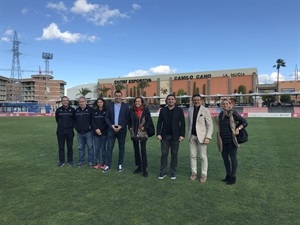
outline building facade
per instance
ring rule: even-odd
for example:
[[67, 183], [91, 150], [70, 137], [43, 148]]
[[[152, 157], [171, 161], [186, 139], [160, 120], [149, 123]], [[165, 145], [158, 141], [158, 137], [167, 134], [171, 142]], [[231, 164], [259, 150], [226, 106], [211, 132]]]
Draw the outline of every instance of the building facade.
[[[221, 95], [237, 93], [241, 84], [246, 87], [246, 93], [256, 92], [258, 83], [257, 70], [256, 68], [247, 68], [243, 69], [222, 70], [214, 71], [196, 72], [159, 75], [132, 77], [127, 77], [108, 79], [98, 79], [98, 84], [100, 89], [106, 88], [110, 90], [102, 94], [106, 97], [111, 97], [116, 89], [120, 89], [117, 87], [123, 86], [122, 94], [126, 97], [134, 97], [140, 95], [147, 97], [154, 97], [165, 98], [168, 94], [183, 95], [191, 95], [195, 93], [206, 95], [223, 94]], [[147, 82], [147, 87], [142, 89], [139, 85], [140, 82]]]
[[0, 76], [0, 102], [2, 101], [6, 101], [7, 97], [6, 95], [7, 95], [6, 87], [9, 80], [9, 79], [3, 76]]
[[20, 82], [10, 82], [10, 79], [2, 76], [0, 76], [0, 101], [8, 101], [12, 102], [16, 101], [23, 102], [37, 102], [41, 104], [52, 104], [52, 102], [59, 101], [64, 94], [66, 82], [62, 80], [53, 80], [53, 76], [49, 75], [37, 74], [39, 75], [33, 75], [29, 78], [21, 79]]

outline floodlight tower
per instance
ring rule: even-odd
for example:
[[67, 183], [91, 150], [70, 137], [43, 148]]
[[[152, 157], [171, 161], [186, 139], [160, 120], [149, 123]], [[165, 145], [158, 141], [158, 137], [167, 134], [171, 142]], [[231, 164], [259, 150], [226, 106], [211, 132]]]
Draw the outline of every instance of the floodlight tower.
[[17, 100], [15, 101], [20, 101], [21, 99], [21, 78], [22, 80], [21, 72], [20, 61], [19, 57], [21, 54], [19, 51], [19, 44], [22, 42], [19, 42], [17, 34], [17, 30], [16, 32], [15, 30], [13, 42], [13, 47], [11, 51], [13, 52], [12, 65], [11, 70], [11, 74], [9, 86], [9, 91], [8, 100], [10, 101]]
[[45, 60], [45, 64], [46, 86], [45, 91], [46, 97], [46, 101], [48, 101], [48, 96], [50, 92], [49, 81], [50, 77], [49, 64], [49, 60], [53, 59], [53, 54], [51, 53], [47, 53], [43, 52], [42, 54], [42, 58]]

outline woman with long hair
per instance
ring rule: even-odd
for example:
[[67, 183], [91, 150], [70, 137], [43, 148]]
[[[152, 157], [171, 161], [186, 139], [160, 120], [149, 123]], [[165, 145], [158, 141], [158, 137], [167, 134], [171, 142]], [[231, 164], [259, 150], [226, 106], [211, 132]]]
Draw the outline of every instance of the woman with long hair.
[[[93, 137], [95, 149], [95, 153], [96, 163], [93, 168], [96, 169], [100, 169], [98, 168], [104, 169], [106, 165], [106, 145], [107, 141], [108, 127], [105, 121], [106, 111], [106, 102], [103, 98], [99, 98], [95, 101], [94, 106], [95, 111], [94, 109], [93, 123], [94, 135]], [[101, 153], [102, 159], [100, 162], [100, 152]]]
[[130, 110], [130, 119], [129, 128], [131, 136], [131, 139], [133, 143], [135, 159], [135, 163], [137, 167], [134, 171], [134, 174], [142, 173], [144, 177], [148, 177], [147, 166], [148, 166], [147, 159], [146, 146], [147, 140], [150, 134], [150, 129], [154, 135], [154, 127], [150, 112], [144, 101], [143, 97], [136, 97], [134, 100], [133, 105]]
[[238, 164], [237, 157], [237, 150], [239, 146], [236, 136], [238, 135], [240, 130], [245, 128], [248, 124], [247, 121], [234, 110], [233, 109], [232, 104], [230, 100], [225, 98], [221, 102], [221, 106], [222, 110], [218, 117], [218, 125], [219, 131], [218, 142], [219, 150], [221, 151], [224, 164], [226, 171], [226, 177], [222, 181], [230, 185], [234, 184], [236, 181], [236, 173]]

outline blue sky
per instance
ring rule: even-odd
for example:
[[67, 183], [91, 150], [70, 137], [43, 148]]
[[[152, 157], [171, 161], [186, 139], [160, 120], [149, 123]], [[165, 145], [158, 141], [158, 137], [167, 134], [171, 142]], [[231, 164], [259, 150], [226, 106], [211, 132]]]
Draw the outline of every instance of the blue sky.
[[[67, 88], [85, 83], [96, 83], [97, 79], [129, 76], [206, 71], [257, 67], [260, 83], [273, 82], [276, 78], [276, 70], [273, 66], [278, 58], [284, 59], [287, 67], [281, 69], [280, 80], [293, 80], [296, 66], [300, 69], [300, 0], [167, 0], [120, 0], [116, 1], [82, 0], [47, 1], [33, 0], [0, 0], [0, 69], [10, 69], [12, 64], [12, 42], [15, 29], [20, 43], [20, 59], [21, 69], [38, 71], [40, 65], [43, 71], [46, 65], [42, 57], [42, 52], [53, 53], [53, 58], [50, 62], [50, 69], [53, 73], [54, 79], [61, 79], [67, 81]], [[10, 77], [10, 71], [0, 70], [0, 75]], [[21, 74], [23, 78], [31, 77], [32, 73], [25, 72]]]

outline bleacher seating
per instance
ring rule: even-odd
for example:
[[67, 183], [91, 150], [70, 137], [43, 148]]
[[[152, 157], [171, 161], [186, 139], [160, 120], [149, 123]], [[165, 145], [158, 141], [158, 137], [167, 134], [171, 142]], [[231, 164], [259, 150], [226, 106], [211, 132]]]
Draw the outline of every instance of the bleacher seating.
[[269, 107], [268, 110], [269, 113], [294, 113], [294, 108], [292, 107]]

